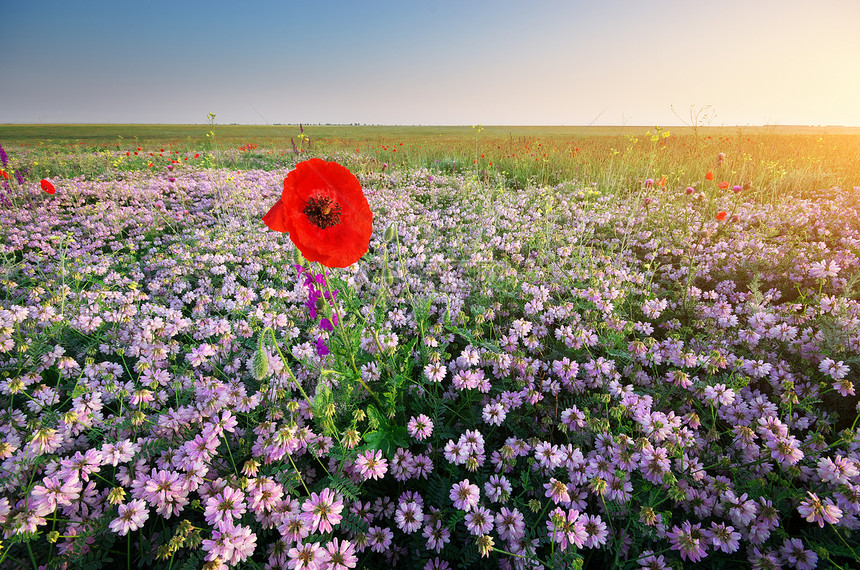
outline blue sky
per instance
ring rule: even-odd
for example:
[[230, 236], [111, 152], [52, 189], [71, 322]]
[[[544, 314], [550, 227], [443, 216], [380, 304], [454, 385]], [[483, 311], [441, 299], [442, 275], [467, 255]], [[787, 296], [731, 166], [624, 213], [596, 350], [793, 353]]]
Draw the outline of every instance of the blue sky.
[[211, 111], [219, 123], [291, 123], [619, 125], [679, 125], [671, 106], [688, 122], [690, 107], [712, 106], [714, 125], [805, 124], [860, 125], [860, 3], [855, 0], [723, 0], [715, 3], [694, 0], [488, 1], [222, 1], [139, 2], [0, 0], [0, 123], [78, 122], [95, 123], [203, 123]]

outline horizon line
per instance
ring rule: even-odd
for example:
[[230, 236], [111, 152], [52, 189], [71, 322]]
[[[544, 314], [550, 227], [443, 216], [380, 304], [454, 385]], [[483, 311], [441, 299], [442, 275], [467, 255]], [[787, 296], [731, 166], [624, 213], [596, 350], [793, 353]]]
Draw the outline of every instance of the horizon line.
[[664, 128], [709, 129], [736, 128], [769, 128], [792, 127], [819, 128], [860, 128], [860, 125], [839, 124], [778, 123], [702, 125], [645, 123], [629, 124], [564, 124], [506, 123], [488, 124], [424, 123], [333, 123], [311, 122], [261, 123], [209, 123], [181, 122], [177, 123], [167, 122], [59, 122], [43, 123], [21, 122], [0, 122], [0, 126], [6, 127], [29, 126], [134, 126], [138, 125], [155, 126], [255, 126], [263, 127], [288, 126], [370, 127], [500, 127], [553, 127], [576, 128]]

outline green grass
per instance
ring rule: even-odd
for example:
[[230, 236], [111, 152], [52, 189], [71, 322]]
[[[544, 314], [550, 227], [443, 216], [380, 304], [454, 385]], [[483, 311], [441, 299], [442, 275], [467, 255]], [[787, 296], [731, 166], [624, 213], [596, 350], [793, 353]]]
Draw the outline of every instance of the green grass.
[[[485, 180], [493, 179], [508, 187], [521, 188], [531, 185], [555, 185], [565, 181], [594, 184], [604, 193], [635, 193], [648, 178], [682, 190], [703, 179], [708, 170], [714, 172], [716, 182], [744, 185], [759, 201], [772, 202], [784, 196], [806, 197], [811, 192], [832, 187], [849, 188], [860, 184], [860, 128], [791, 126], [678, 128], [543, 126], [395, 126], [307, 125], [302, 129], [297, 125], [0, 125], [0, 143], [37, 177], [112, 177], [129, 170], [152, 168], [177, 155], [201, 153], [206, 165], [242, 170], [259, 168], [267, 170], [288, 167], [303, 153], [351, 162], [361, 172], [380, 172], [423, 166], [435, 172], [461, 172], [470, 170]], [[117, 162], [116, 158], [139, 149], [139, 156]], [[725, 153], [725, 162], [717, 164], [717, 153]]]
[[[13, 143], [77, 141], [101, 144], [115, 143], [121, 138], [127, 141], [136, 140], [153, 144], [176, 144], [204, 138], [211, 126], [203, 124], [0, 124], [0, 141]], [[472, 139], [475, 133], [473, 126], [401, 126], [379, 125], [304, 125], [305, 132], [317, 138], [350, 141], [370, 140], [381, 141], [396, 139], [403, 141]], [[622, 137], [626, 135], [642, 135], [649, 127], [636, 126], [513, 126], [496, 125], [481, 127], [488, 138], [518, 137], [539, 138]], [[748, 135], [803, 135], [816, 136], [851, 135], [860, 137], [860, 127], [841, 127], [837, 126], [817, 127], [797, 125], [781, 126], [739, 127], [699, 127], [700, 136], [728, 136], [737, 134], [739, 130]], [[215, 129], [220, 139], [234, 141], [257, 139], [267, 141], [282, 141], [299, 135], [299, 125], [216, 125]], [[693, 130], [688, 127], [666, 127], [678, 135], [691, 135]]]

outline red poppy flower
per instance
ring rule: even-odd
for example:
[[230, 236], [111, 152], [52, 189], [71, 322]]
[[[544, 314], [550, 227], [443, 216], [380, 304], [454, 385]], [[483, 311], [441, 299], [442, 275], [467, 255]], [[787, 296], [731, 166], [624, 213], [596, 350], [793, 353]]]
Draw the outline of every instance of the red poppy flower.
[[718, 184], [719, 188], [723, 189], [727, 189], [729, 187], [729, 183], [724, 181]]
[[711, 171], [709, 171], [705, 176], [706, 179], [710, 181], [711, 180], [713, 180], [714, 176], [713, 172]]
[[2, 176], [2, 178], [7, 179], [9, 178], [7, 173], [4, 170], [0, 170], [0, 176]]
[[367, 252], [372, 231], [372, 212], [358, 180], [348, 169], [336, 163], [315, 158], [298, 163], [285, 179], [282, 196], [262, 219], [269, 228], [276, 231], [289, 233], [290, 238], [306, 259], [318, 262], [328, 267], [346, 267], [354, 263]]
[[727, 217], [727, 213], [724, 211], [720, 211], [715, 216], [718, 221], [722, 221]]
[[42, 190], [49, 194], [55, 194], [56, 191], [54, 185], [49, 181], [45, 179], [41, 179], [40, 184]]

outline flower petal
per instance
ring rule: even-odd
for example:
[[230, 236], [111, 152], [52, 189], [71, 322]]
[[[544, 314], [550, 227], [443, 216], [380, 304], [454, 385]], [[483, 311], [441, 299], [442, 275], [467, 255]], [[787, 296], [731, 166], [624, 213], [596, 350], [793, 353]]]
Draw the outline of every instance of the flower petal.
[[287, 211], [281, 199], [278, 200], [263, 217], [264, 223], [272, 230], [280, 232], [288, 232], [286, 220], [287, 216]]
[[[306, 260], [318, 262], [328, 267], [346, 267], [354, 263], [367, 252], [372, 231], [372, 213], [359, 181], [348, 169], [339, 164], [314, 158], [297, 164], [295, 169], [288, 174], [284, 181], [284, 188], [281, 199], [263, 219], [269, 227], [278, 231], [286, 231]], [[324, 228], [311, 221], [305, 211], [311, 198], [320, 199], [326, 197], [339, 208], [340, 220], [336, 225]]]

